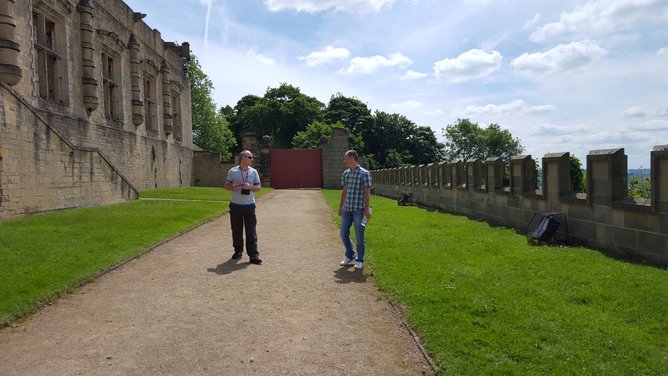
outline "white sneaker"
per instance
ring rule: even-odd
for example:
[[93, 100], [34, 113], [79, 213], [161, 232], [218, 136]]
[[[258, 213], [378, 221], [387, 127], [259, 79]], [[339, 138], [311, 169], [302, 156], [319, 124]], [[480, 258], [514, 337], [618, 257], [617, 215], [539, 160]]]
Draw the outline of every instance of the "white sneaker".
[[362, 269], [363, 267], [363, 262], [357, 261], [355, 263], [355, 269]]
[[343, 266], [349, 266], [353, 265], [353, 263], [354, 259], [350, 259], [346, 257], [345, 257], [343, 261], [340, 262], [340, 265]]

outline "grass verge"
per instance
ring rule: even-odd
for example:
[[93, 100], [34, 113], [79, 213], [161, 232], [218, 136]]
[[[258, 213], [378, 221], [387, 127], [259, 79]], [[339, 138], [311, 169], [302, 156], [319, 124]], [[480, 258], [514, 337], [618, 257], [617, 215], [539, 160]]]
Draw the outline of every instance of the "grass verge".
[[[365, 272], [373, 275], [379, 288], [388, 293], [405, 307], [408, 318], [425, 343], [427, 350], [439, 366], [439, 375], [664, 375], [668, 372], [668, 271], [657, 268], [629, 263], [609, 258], [596, 251], [578, 247], [566, 248], [528, 245], [525, 237], [510, 229], [498, 228], [460, 216], [428, 211], [414, 207], [398, 207], [395, 201], [373, 196], [374, 217], [367, 227], [367, 250], [365, 258], [371, 265]], [[323, 193], [335, 216], [341, 191], [324, 190]]]
[[[184, 187], [180, 188], [160, 189], [141, 190], [140, 194], [140, 198], [151, 198], [174, 199], [193, 200], [216, 201], [229, 201], [231, 196], [231, 192], [221, 188], [213, 187]], [[266, 190], [256, 193], [256, 196], [266, 191]]]
[[[101, 272], [137, 255], [153, 245], [227, 212], [230, 193], [221, 188], [191, 187], [142, 191], [139, 196], [179, 200], [141, 200], [112, 205], [55, 212], [0, 222], [0, 326], [8, 325], [32, 312], [40, 305], [95, 277]], [[255, 195], [260, 196], [270, 190], [265, 189]]]

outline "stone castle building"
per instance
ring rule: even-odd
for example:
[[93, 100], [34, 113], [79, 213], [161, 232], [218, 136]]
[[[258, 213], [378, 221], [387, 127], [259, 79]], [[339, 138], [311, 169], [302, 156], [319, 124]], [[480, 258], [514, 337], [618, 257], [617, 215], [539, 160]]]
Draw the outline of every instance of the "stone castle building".
[[120, 0], [0, 0], [0, 219], [43, 211], [119, 202], [137, 197], [137, 189], [192, 185], [193, 155], [190, 89], [187, 72], [189, 45], [163, 42], [159, 31], [152, 29], [142, 20], [145, 15], [135, 12]]

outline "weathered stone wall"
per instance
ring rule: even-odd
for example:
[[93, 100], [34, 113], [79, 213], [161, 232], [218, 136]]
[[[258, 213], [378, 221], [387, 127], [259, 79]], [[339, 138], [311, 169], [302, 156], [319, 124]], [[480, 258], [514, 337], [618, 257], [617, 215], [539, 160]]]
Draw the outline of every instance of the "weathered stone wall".
[[[108, 163], [138, 189], [192, 185], [193, 176], [193, 156], [190, 90], [185, 59], [189, 54], [189, 45], [164, 42], [159, 32], [144, 23], [142, 14], [136, 13], [120, 0], [36, 0], [14, 1], [2, 0], [1, 15], [5, 21], [0, 27], [0, 80], [13, 87], [11, 91], [2, 95], [6, 107], [16, 108], [17, 117], [3, 117], [0, 129], [0, 146], [7, 157], [2, 159], [0, 171], [0, 188], [6, 197], [19, 197], [7, 171], [17, 171], [12, 180], [35, 181], [43, 178], [30, 175], [41, 171], [39, 161], [18, 148], [34, 138], [57, 134], [75, 150], [98, 149]], [[42, 210], [97, 204], [94, 200], [66, 200], [60, 191], [65, 183], [53, 177], [42, 181], [42, 197], [39, 206], [22, 199], [23, 210], [16, 207], [4, 213], [27, 213], [38, 207]], [[49, 82], [49, 92], [44, 89], [43, 44], [58, 56], [53, 82]], [[20, 130], [20, 124], [34, 123], [35, 116], [44, 120], [49, 131], [36, 129], [34, 136]], [[52, 149], [35, 146], [42, 153], [50, 153]], [[5, 201], [0, 204], [0, 213], [9, 203]], [[9, 100], [16, 95], [20, 100]], [[108, 202], [104, 197], [98, 203]]]
[[232, 161], [221, 161], [220, 154], [204, 151], [195, 151], [193, 160], [194, 168], [194, 186], [219, 187], [223, 187], [225, 183], [228, 171], [237, 164]]
[[0, 195], [0, 219], [49, 210], [116, 203], [137, 198], [137, 192], [130, 182], [119, 173], [100, 152], [95, 149], [74, 147], [48, 126], [48, 119], [43, 119], [26, 106], [5, 85], [0, 86], [0, 117], [3, 121], [1, 132], [8, 136], [0, 138], [0, 173], [2, 180]]
[[627, 198], [627, 159], [623, 149], [591, 151], [587, 158], [587, 185], [589, 194], [575, 193], [570, 189], [570, 153], [547, 154], [542, 159], [543, 189], [537, 191], [535, 181], [535, 165], [530, 156], [519, 156], [512, 159], [510, 186], [503, 186], [503, 163], [497, 157], [484, 161], [467, 161], [465, 170], [463, 162], [433, 164], [372, 171], [374, 193], [398, 199], [403, 192], [410, 193], [413, 203], [485, 220], [496, 225], [512, 227], [524, 232], [535, 213], [556, 212], [565, 213], [568, 230], [567, 236], [571, 242], [607, 251], [623, 257], [668, 267], [668, 145], [655, 147], [651, 154], [651, 173], [652, 197], [648, 200]]
[[328, 143], [323, 143], [322, 146], [323, 183], [323, 188], [332, 189], [341, 188], [341, 177], [346, 168], [343, 162], [343, 157], [346, 151], [349, 150], [348, 135], [347, 130], [340, 128], [334, 128], [332, 138]]

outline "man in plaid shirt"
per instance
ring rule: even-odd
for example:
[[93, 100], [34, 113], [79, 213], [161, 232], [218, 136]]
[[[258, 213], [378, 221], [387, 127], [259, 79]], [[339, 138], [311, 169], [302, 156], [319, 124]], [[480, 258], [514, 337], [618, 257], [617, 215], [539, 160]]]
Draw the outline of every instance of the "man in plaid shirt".
[[[349, 168], [343, 172], [342, 179], [342, 191], [338, 213], [341, 217], [341, 224], [340, 233], [345, 249], [345, 259], [339, 264], [342, 266], [351, 266], [354, 260], [355, 269], [362, 269], [363, 267], [365, 248], [365, 240], [364, 235], [365, 227], [362, 222], [364, 216], [368, 221], [371, 217], [370, 206], [371, 176], [370, 172], [359, 165], [359, 156], [355, 150], [348, 150], [344, 156], [344, 163]], [[355, 258], [355, 253], [350, 236], [350, 229], [353, 223], [355, 227], [356, 239], [357, 258]]]

